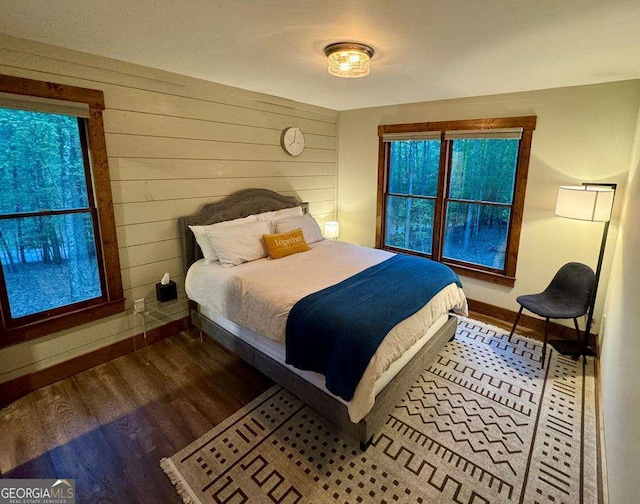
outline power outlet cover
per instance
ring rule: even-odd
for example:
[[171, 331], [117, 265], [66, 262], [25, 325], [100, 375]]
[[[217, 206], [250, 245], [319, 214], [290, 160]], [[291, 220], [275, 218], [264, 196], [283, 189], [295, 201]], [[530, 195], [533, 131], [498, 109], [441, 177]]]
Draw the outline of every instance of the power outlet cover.
[[146, 308], [145, 299], [143, 298], [134, 301], [134, 312], [138, 313], [142, 313], [144, 312]]

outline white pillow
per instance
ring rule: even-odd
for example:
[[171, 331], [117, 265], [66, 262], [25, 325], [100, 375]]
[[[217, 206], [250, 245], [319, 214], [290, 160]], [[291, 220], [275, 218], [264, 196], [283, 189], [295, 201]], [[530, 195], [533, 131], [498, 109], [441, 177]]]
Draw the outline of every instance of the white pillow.
[[275, 232], [278, 234], [288, 232], [302, 227], [304, 237], [307, 243], [313, 243], [324, 239], [320, 227], [315, 219], [309, 213], [301, 216], [284, 218], [277, 221]]
[[292, 217], [298, 217], [303, 215], [302, 208], [303, 207], [298, 206], [290, 208], [287, 208], [275, 211], [266, 212], [259, 214], [255, 215], [256, 219], [262, 221], [267, 221], [270, 223], [271, 233], [275, 232], [276, 222], [281, 219]]
[[267, 256], [267, 252], [262, 239], [263, 235], [271, 233], [269, 223], [265, 221], [255, 221], [231, 226], [221, 227], [206, 230], [205, 232], [219, 259], [222, 266], [225, 267], [236, 266], [245, 262], [253, 261]]
[[197, 242], [201, 249], [204, 257], [204, 263], [209, 264], [218, 260], [218, 257], [209, 239], [206, 234], [206, 230], [215, 229], [242, 224], [250, 222], [254, 222], [258, 220], [256, 215], [251, 215], [246, 217], [203, 226], [188, 226], [193, 232]]

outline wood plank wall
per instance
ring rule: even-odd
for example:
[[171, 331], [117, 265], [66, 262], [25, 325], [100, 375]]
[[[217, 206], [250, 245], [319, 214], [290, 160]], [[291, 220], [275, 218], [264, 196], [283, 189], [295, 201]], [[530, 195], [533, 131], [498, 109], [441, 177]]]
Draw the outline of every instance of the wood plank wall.
[[[148, 327], [155, 327], [186, 316], [187, 310], [177, 217], [195, 212], [204, 203], [219, 200], [239, 189], [255, 187], [268, 188], [310, 202], [310, 211], [320, 222], [335, 218], [336, 198], [336, 146], [337, 112], [287, 100], [16, 38], [0, 35], [0, 73], [104, 90], [106, 106], [104, 118], [123, 281], [127, 300], [127, 313], [29, 342], [0, 349], [0, 383], [50, 366], [124, 339], [142, 331], [142, 319], [130, 312], [134, 299], [146, 298], [148, 311]], [[307, 149], [297, 159], [286, 155], [279, 144], [281, 130], [289, 126], [299, 126], [307, 138]], [[155, 284], [167, 270], [179, 286], [178, 301], [160, 304], [155, 299]]]

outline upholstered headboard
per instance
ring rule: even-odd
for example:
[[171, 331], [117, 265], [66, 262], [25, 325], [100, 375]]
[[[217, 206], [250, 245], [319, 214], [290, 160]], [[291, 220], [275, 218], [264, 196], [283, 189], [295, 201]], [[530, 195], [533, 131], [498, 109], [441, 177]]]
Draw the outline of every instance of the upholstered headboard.
[[278, 193], [265, 189], [248, 189], [236, 192], [221, 202], [205, 204], [198, 213], [180, 218], [179, 223], [180, 233], [182, 237], [185, 273], [194, 262], [203, 257], [200, 248], [197, 244], [193, 233], [188, 226], [193, 225], [207, 225], [249, 216], [255, 214], [299, 206], [301, 206], [304, 214], [308, 212], [308, 203], [298, 201], [294, 196], [284, 196]]

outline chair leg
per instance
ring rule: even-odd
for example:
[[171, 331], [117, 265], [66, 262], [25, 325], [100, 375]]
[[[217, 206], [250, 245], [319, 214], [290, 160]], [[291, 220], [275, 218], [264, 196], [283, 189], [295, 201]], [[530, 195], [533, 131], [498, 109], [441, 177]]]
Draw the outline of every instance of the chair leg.
[[577, 337], [577, 338], [580, 343], [582, 340], [580, 332], [578, 323], [577, 318], [573, 318]]
[[544, 337], [542, 353], [541, 360], [541, 368], [544, 368], [546, 354], [547, 344], [548, 334], [549, 322], [549, 318], [545, 318], [545, 326]]
[[521, 306], [509, 335], [508, 341], [511, 342], [511, 340], [513, 333], [514, 333], [517, 326], [518, 322], [523, 310], [523, 306]]

